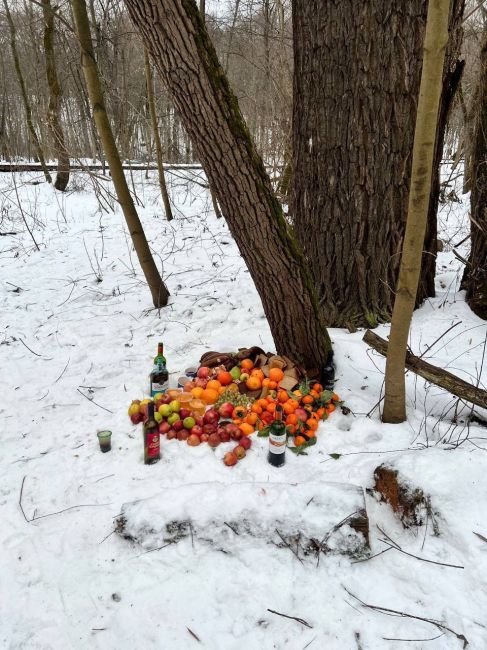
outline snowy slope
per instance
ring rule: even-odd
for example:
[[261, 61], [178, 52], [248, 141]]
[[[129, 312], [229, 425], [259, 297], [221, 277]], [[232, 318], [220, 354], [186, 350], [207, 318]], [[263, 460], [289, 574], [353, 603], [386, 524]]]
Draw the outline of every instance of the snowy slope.
[[[233, 469], [222, 465], [223, 450], [163, 441], [161, 463], [144, 467], [140, 427], [132, 427], [125, 412], [131, 399], [140, 398], [147, 388], [146, 378], [158, 339], [164, 340], [173, 381], [208, 349], [224, 350], [256, 344], [270, 350], [274, 347], [260, 300], [224, 222], [215, 219], [206, 189], [188, 181], [189, 172], [171, 176], [171, 194], [176, 206], [176, 219], [170, 224], [163, 220], [155, 176], [146, 181], [141, 172], [133, 173], [144, 226], [172, 294], [169, 308], [154, 311], [118, 208], [100, 210], [89, 179], [75, 175], [76, 190], [63, 197], [44, 184], [32, 185], [35, 173], [0, 177], [0, 232], [15, 230], [20, 234], [0, 238], [0, 426], [2, 449], [0, 483], [0, 647], [11, 649], [187, 649], [201, 647], [217, 650], [266, 649], [387, 650], [394, 648], [445, 650], [461, 648], [463, 642], [451, 632], [414, 618], [391, 616], [363, 607], [348, 591], [366, 603], [436, 620], [467, 638], [472, 650], [487, 648], [487, 544], [472, 533], [487, 535], [487, 481], [484, 427], [464, 424], [470, 407], [457, 406], [451, 396], [413, 376], [408, 379], [409, 422], [402, 425], [381, 425], [377, 408], [367, 417], [381, 396], [384, 362], [361, 341], [363, 333], [332, 330], [337, 366], [337, 390], [354, 412], [349, 417], [336, 413], [320, 427], [319, 443], [304, 457], [289, 456], [285, 469], [272, 469], [265, 460], [266, 442], [257, 438], [249, 455]], [[301, 565], [290, 551], [247, 542], [228, 555], [187, 541], [149, 553], [111, 533], [122, 504], [189, 483], [256, 481], [340, 481], [371, 487], [374, 467], [385, 461], [394, 463], [408, 478], [431, 494], [433, 506], [439, 513], [440, 537], [425, 529], [404, 531], [386, 506], [367, 496], [373, 554], [386, 549], [378, 525], [407, 552], [438, 562], [464, 566], [460, 569], [423, 562], [394, 550], [356, 565], [347, 557], [323, 557], [318, 565]], [[451, 326], [460, 323], [425, 354], [432, 362], [486, 386], [485, 364], [480, 376], [487, 324], [471, 314], [459, 290], [460, 264], [450, 247], [469, 232], [465, 204], [445, 204], [440, 215], [441, 237], [448, 242], [438, 259], [438, 295], [415, 314], [410, 347], [421, 353]], [[113, 430], [113, 451], [102, 455], [97, 448], [96, 430]], [[37, 252], [22, 220], [18, 201], [41, 249]], [[269, 613], [269, 609], [306, 620], [309, 626]], [[468, 242], [459, 247], [460, 255], [468, 254]], [[103, 206], [114, 202], [104, 194]]]

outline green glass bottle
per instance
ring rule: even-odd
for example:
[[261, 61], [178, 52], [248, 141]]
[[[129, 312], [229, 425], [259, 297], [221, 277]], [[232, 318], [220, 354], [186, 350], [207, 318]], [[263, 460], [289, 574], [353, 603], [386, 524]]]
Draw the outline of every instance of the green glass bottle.
[[285, 424], [282, 419], [282, 408], [280, 404], [276, 406], [275, 415], [275, 421], [271, 424], [269, 432], [269, 443], [268, 462], [275, 467], [282, 467], [285, 463], [285, 455], [287, 443], [287, 433]]

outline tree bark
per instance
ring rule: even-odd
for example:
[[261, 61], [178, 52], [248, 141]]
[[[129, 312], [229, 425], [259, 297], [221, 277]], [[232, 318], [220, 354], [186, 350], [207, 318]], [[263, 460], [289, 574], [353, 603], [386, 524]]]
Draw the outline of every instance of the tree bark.
[[125, 0], [126, 5], [169, 91], [217, 197], [232, 234], [259, 292], [278, 352], [289, 357], [306, 368], [323, 370], [329, 363], [331, 352], [330, 341], [322, 320], [311, 275], [301, 249], [285, 219], [282, 209], [274, 194], [262, 161], [256, 151], [238, 105], [214, 50], [194, 0]]
[[42, 4], [44, 21], [44, 34], [43, 38], [47, 80], [49, 92], [49, 100], [47, 120], [51, 133], [53, 144], [53, 148], [58, 159], [58, 166], [56, 178], [54, 186], [58, 191], [65, 191], [69, 182], [70, 168], [70, 162], [65, 142], [65, 138], [60, 119], [60, 110], [62, 93], [57, 74], [54, 49], [54, 12], [52, 8], [50, 0], [42, 0]]
[[[326, 2], [322, 0], [293, 0], [294, 60], [293, 148], [294, 160], [291, 212], [297, 232], [310, 262], [327, 324], [344, 327], [373, 326], [391, 318], [407, 213], [411, 159], [422, 63], [422, 47], [426, 18], [427, 0], [389, 0]], [[434, 256], [427, 254], [419, 301], [434, 292]], [[436, 221], [432, 222], [427, 251], [432, 250]], [[432, 201], [432, 219], [436, 220], [437, 195]]]
[[8, 0], [2, 0], [6, 14], [10, 35], [10, 45], [16, 73], [21, 92], [22, 101], [26, 115], [26, 120], [29, 132], [46, 180], [49, 184], [53, 181], [47, 168], [44, 155], [40, 141], [38, 137], [33, 123], [31, 106], [29, 100], [26, 89], [17, 49], [16, 38], [16, 29], [8, 5]]
[[389, 346], [386, 365], [384, 410], [382, 418], [384, 422], [395, 423], [403, 422], [406, 418], [404, 367], [407, 349], [407, 342], [420, 276], [423, 246], [427, 221], [435, 150], [435, 137], [437, 129], [445, 55], [448, 39], [448, 19], [451, 0], [429, 0], [424, 46], [423, 64], [414, 140], [407, 221], [392, 319]]
[[147, 49], [144, 49], [144, 56], [145, 68], [147, 91], [147, 95], [150, 113], [155, 147], [158, 172], [159, 183], [165, 211], [166, 219], [169, 221], [173, 219], [172, 211], [164, 173], [162, 148], [158, 124], [154, 94], [151, 66]]
[[474, 127], [472, 141], [470, 176], [471, 195], [470, 199], [471, 207], [470, 223], [471, 243], [470, 255], [466, 266], [462, 283], [462, 288], [466, 289], [466, 299], [471, 309], [481, 318], [487, 319], [487, 29], [484, 30], [480, 61], [480, 74], [475, 95], [476, 99]]
[[120, 204], [142, 269], [151, 292], [154, 306], [158, 308], [167, 305], [169, 293], [157, 269], [125, 178], [120, 158], [105, 107], [102, 88], [95, 60], [88, 17], [85, 0], [72, 0], [71, 3], [82, 56], [82, 66], [91, 103], [95, 122], [108, 163], [118, 200]]
[[[424, 378], [428, 381], [446, 390], [452, 394], [464, 400], [483, 408], [487, 408], [487, 391], [481, 389], [469, 383], [441, 368], [435, 366], [406, 351], [405, 362], [405, 368]], [[388, 357], [388, 351], [389, 345], [387, 341], [383, 339], [374, 332], [367, 330], [363, 338], [366, 343], [382, 355]], [[404, 366], [402, 371], [404, 375]]]

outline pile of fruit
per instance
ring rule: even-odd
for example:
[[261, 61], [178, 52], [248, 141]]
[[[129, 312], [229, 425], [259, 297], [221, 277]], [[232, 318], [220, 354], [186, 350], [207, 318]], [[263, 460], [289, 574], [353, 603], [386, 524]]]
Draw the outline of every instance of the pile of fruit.
[[[207, 442], [213, 449], [222, 443], [233, 441], [238, 443], [235, 449], [225, 454], [224, 461], [226, 465], [233, 465], [246, 454], [251, 445], [250, 435], [257, 431], [259, 436], [267, 436], [271, 425], [274, 421], [277, 404], [281, 405], [288, 434], [294, 441], [294, 446], [289, 447], [296, 453], [303, 453], [306, 448], [316, 443], [316, 433], [320, 421], [325, 419], [341, 404], [340, 399], [334, 392], [325, 390], [321, 384], [304, 381], [295, 390], [287, 390], [280, 385], [285, 375], [280, 367], [266, 368], [266, 375], [261, 368], [255, 368], [252, 359], [244, 359], [229, 371], [222, 366], [214, 368], [202, 366], [198, 369], [196, 377], [183, 386], [183, 391], [208, 405], [204, 415], [195, 415], [187, 406], [163, 393], [154, 396], [155, 418], [159, 424], [159, 432], [169, 440], [174, 439], [185, 441], [192, 447]], [[151, 399], [133, 400], [128, 411], [133, 424], [145, 421], [147, 414], [147, 406]]]

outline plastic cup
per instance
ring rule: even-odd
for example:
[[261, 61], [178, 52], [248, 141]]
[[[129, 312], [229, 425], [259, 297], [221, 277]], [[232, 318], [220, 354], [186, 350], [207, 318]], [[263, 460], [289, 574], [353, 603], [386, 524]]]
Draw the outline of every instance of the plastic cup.
[[182, 392], [183, 391], [179, 388], [177, 389], [171, 389], [167, 391], [167, 395], [172, 399], [170, 400], [178, 400]]
[[107, 430], [105, 431], [101, 431], [97, 433], [98, 441], [99, 439], [100, 449], [103, 454], [111, 450], [111, 440], [112, 432]]
[[190, 393], [186, 392], [183, 392], [178, 395], [178, 400], [183, 406], [183, 404], [188, 405], [193, 399], [194, 401], [194, 396]]
[[199, 370], [195, 367], [192, 367], [188, 368], [184, 371], [186, 376], [190, 378], [195, 378], [197, 375], [197, 370]]
[[202, 416], [205, 414], [206, 408], [206, 403], [199, 399], [192, 399], [189, 403], [189, 408], [195, 415]]

